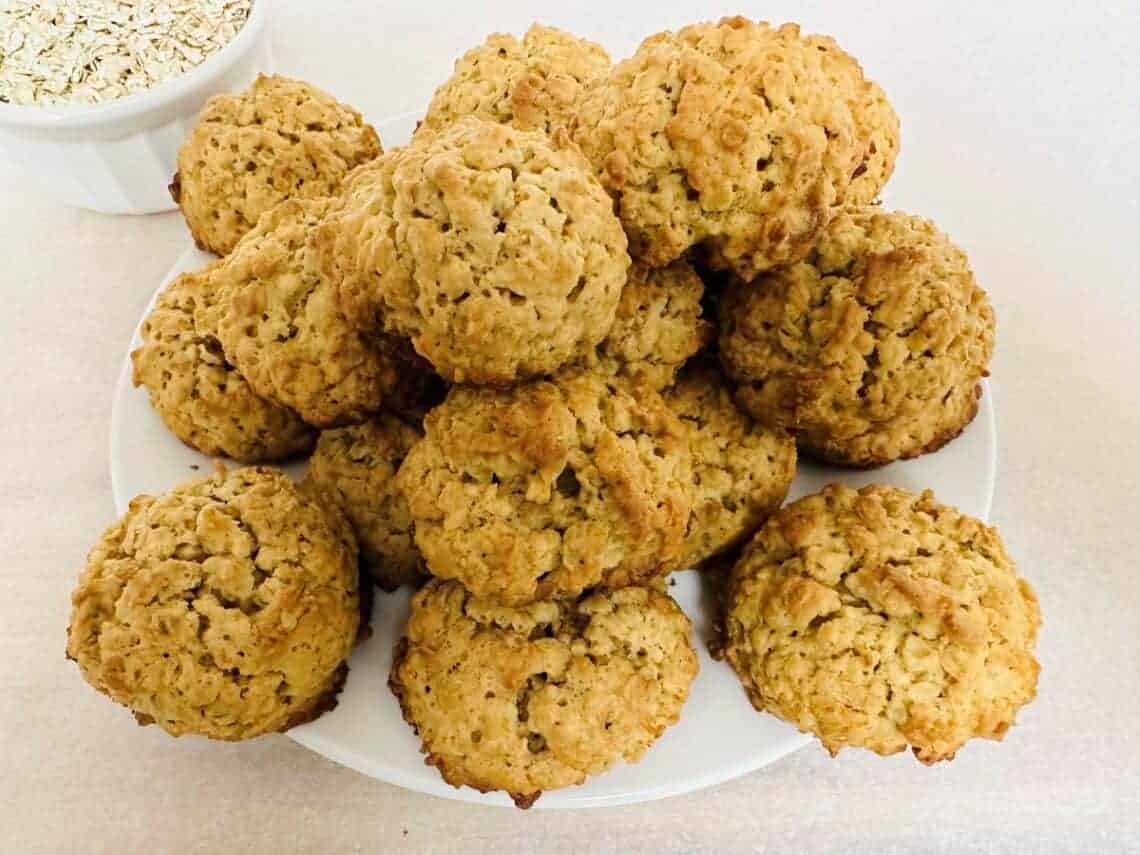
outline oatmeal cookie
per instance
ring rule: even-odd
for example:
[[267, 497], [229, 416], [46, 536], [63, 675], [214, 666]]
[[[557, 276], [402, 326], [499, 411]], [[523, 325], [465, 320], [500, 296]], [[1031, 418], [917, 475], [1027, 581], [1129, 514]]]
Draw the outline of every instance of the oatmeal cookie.
[[685, 547], [675, 566], [682, 568], [693, 567], [742, 543], [783, 503], [795, 473], [796, 459], [795, 442], [784, 430], [763, 427], [737, 408], [729, 390], [714, 363], [687, 365], [674, 387], [663, 392], [665, 402], [689, 429], [692, 463], [693, 505], [685, 536]]
[[330, 200], [289, 200], [273, 208], [246, 234], [213, 275], [220, 294], [212, 317], [228, 360], [242, 373], [256, 393], [298, 412], [307, 423], [320, 427], [359, 423], [382, 405], [399, 383], [399, 364], [394, 355], [396, 346], [379, 338], [363, 336], [347, 319], [340, 308], [335, 284], [323, 275], [310, 235], [329, 210]]
[[200, 314], [208, 318], [207, 307], [217, 306], [217, 289], [211, 278], [218, 268], [217, 262], [201, 271], [180, 275], [162, 293], [141, 327], [142, 345], [131, 353], [133, 385], [147, 388], [152, 405], [169, 429], [185, 444], [209, 456], [225, 456], [244, 463], [280, 461], [306, 453], [316, 440], [316, 432], [302, 421], [295, 412], [258, 396], [233, 365], [227, 362], [215, 329], [200, 326], [195, 318]]
[[73, 596], [66, 651], [92, 686], [130, 709], [141, 724], [155, 723], [173, 736], [191, 733], [231, 742], [280, 731], [311, 720], [335, 705], [360, 619], [356, 547], [349, 525], [337, 509], [324, 506], [278, 471], [249, 468], [190, 482], [160, 497], [136, 496], [126, 514], [106, 531], [90, 554]]
[[199, 247], [224, 256], [265, 213], [287, 198], [316, 199], [335, 195], [345, 175], [357, 165], [377, 157], [382, 150], [379, 138], [358, 112], [311, 85], [284, 77], [262, 75], [243, 93], [214, 96], [204, 106], [197, 123], [180, 149], [171, 193]]
[[610, 71], [610, 57], [600, 45], [555, 28], [534, 24], [521, 40], [507, 34], [493, 34], [481, 45], [469, 51], [456, 62], [453, 74], [434, 94], [419, 130], [436, 132], [464, 117], [472, 115], [525, 130], [536, 130], [549, 134], [557, 128], [566, 126], [582, 93], [598, 83]]
[[713, 325], [702, 318], [703, 283], [689, 263], [680, 260], [666, 268], [649, 269], [635, 263], [623, 290], [613, 326], [594, 354], [586, 362], [590, 369], [607, 376], [621, 376], [660, 390], [672, 384], [678, 371], [686, 361], [712, 340], [715, 334]]
[[949, 759], [971, 738], [1001, 739], [1014, 721], [1017, 710], [1034, 698], [1039, 667], [1033, 653], [1040, 616], [1034, 592], [1017, 571], [995, 530], [935, 500], [928, 490], [919, 496], [894, 487], [874, 485], [858, 490], [831, 484], [823, 492], [792, 503], [768, 520], [732, 573], [725, 625], [725, 654], [742, 681], [753, 704], [816, 735], [832, 755], [845, 746], [862, 746], [885, 756], [909, 747], [924, 764]]
[[501, 390], [485, 387], [453, 387], [445, 403], [427, 415], [425, 439], [411, 449], [396, 477], [415, 519], [415, 538], [433, 575], [460, 580], [472, 593], [512, 605], [559, 596], [576, 595], [590, 587], [641, 584], [675, 566], [689, 512], [690, 457], [684, 428], [656, 393], [648, 389], [628, 390], [620, 382], [581, 372]]
[[579, 784], [620, 760], [637, 761], [670, 724], [676, 723], [698, 669], [687, 617], [667, 594], [638, 586], [581, 598], [512, 608], [475, 597], [455, 582], [435, 580], [414, 596], [404, 639], [399, 643], [389, 681], [407, 720], [419, 734], [427, 759], [451, 785], [506, 791], [520, 808], [530, 807], [543, 791]]
[[720, 355], [729, 376], [738, 383], [738, 402], [760, 421], [793, 430], [802, 451], [840, 465], [871, 467], [933, 451], [955, 438], [974, 417], [994, 343], [994, 314], [986, 294], [976, 283], [965, 254], [926, 219], [871, 207], [852, 207], [831, 224], [806, 261], [761, 277], [749, 284], [735, 283], [724, 294], [721, 316]]
[[630, 239], [633, 256], [655, 267], [670, 263], [695, 244], [703, 245], [709, 263], [749, 278], [772, 267], [798, 261], [806, 255], [819, 232], [838, 210], [863, 153], [849, 105], [857, 97], [850, 78], [828, 76], [822, 52], [813, 47], [793, 23], [776, 28], [737, 17], [658, 34], [646, 39], [632, 57], [617, 65], [607, 79], [582, 96], [572, 133], [612, 195]]
[[848, 103], [864, 155], [854, 170], [846, 198], [848, 204], [866, 205], [876, 200], [892, 174], [900, 147], [900, 122], [883, 89], [876, 83], [866, 78], [858, 62], [843, 50], [829, 36], [808, 36], [806, 41], [820, 51], [826, 70], [835, 86], [852, 95]]
[[357, 326], [410, 337], [414, 346], [446, 380], [456, 382], [504, 384], [551, 372], [590, 353], [611, 329], [629, 263], [625, 237], [608, 198], [580, 154], [557, 133], [553, 139], [471, 117], [382, 157], [374, 167], [355, 173], [337, 212], [317, 231], [328, 273], [339, 281], [342, 307]]
[[362, 565], [381, 589], [392, 590], [416, 580], [424, 571], [423, 560], [414, 542], [413, 523], [407, 501], [396, 485], [396, 473], [408, 452], [422, 436], [421, 431], [395, 416], [381, 413], [372, 420], [359, 425], [322, 432], [309, 464], [307, 478], [340, 506], [352, 525], [360, 547]]

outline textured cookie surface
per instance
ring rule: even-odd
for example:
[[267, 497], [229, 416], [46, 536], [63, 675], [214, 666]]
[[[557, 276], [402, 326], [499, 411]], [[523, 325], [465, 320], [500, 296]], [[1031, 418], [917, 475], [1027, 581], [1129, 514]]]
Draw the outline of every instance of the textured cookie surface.
[[835, 86], [848, 94], [850, 108], [858, 140], [863, 150], [863, 157], [854, 170], [846, 198], [848, 204], [868, 204], [877, 199], [893, 172], [900, 147], [900, 122], [883, 89], [873, 81], [866, 79], [858, 62], [843, 50], [830, 37], [814, 35], [805, 40], [820, 52], [825, 71]]
[[[142, 345], [131, 354], [134, 385], [146, 387], [153, 406], [169, 429], [183, 442], [209, 456], [226, 456], [245, 463], [279, 461], [304, 453], [312, 447], [317, 435], [292, 411], [258, 396], [233, 366], [227, 362], [215, 329], [204, 325], [217, 305], [217, 289], [212, 278], [218, 267], [217, 263], [201, 271], [178, 276], [160, 295], [141, 328]], [[196, 316], [203, 315], [204, 324], [197, 323]]]
[[236, 246], [213, 275], [219, 291], [218, 310], [211, 315], [228, 360], [245, 376], [256, 393], [297, 411], [310, 425], [327, 426], [360, 422], [381, 405], [398, 384], [398, 366], [390, 348], [378, 337], [366, 337], [350, 324], [340, 308], [335, 283], [323, 275], [310, 235], [328, 211], [330, 200], [289, 200], [272, 209]]
[[666, 403], [688, 428], [692, 460], [693, 505], [685, 536], [685, 546], [676, 566], [683, 568], [692, 567], [741, 543], [783, 502], [795, 474], [796, 456], [794, 440], [783, 430], [764, 427], [739, 410], [715, 365], [694, 364], [683, 371], [676, 385], [663, 393]]
[[284, 474], [267, 469], [243, 469], [186, 484], [161, 497], [138, 496], [125, 516], [108, 529], [90, 554], [73, 596], [67, 651], [90, 684], [133, 711], [141, 724], [155, 723], [174, 736], [191, 733], [224, 740], [242, 740], [307, 722], [333, 706], [346, 672], [345, 660], [353, 644], [359, 620], [355, 541], [340, 511], [323, 507], [311, 494], [294, 486]]
[[995, 530], [936, 501], [929, 491], [919, 496], [897, 488], [874, 485], [859, 490], [832, 484], [821, 493], [795, 502], [773, 516], [749, 546], [732, 574], [725, 626], [725, 655], [740, 677], [754, 705], [815, 734], [832, 754], [846, 746], [859, 746], [887, 755], [909, 747], [925, 763], [947, 760], [972, 737], [1000, 739], [1014, 721], [1017, 710], [1034, 697], [1039, 666], [1032, 653], [1041, 616], [1033, 590], [1018, 574]]
[[974, 416], [994, 341], [994, 315], [986, 294], [976, 283], [965, 254], [928, 220], [898, 212], [884, 212], [874, 207], [853, 207], [829, 225], [808, 260], [745, 284], [731, 285], [722, 299], [720, 354], [728, 374], [739, 384], [738, 401], [760, 421], [786, 427], [796, 433], [801, 450], [843, 465], [872, 466], [933, 451], [958, 435]]
[[647, 38], [632, 57], [617, 65], [607, 79], [582, 96], [573, 134], [613, 197], [631, 240], [631, 253], [651, 266], [664, 266], [698, 243], [704, 245], [710, 264], [750, 278], [762, 270], [801, 259], [843, 200], [863, 153], [849, 105], [856, 96], [850, 77], [829, 78], [822, 53], [801, 36], [795, 24], [774, 28], [739, 18], [726, 18], [716, 24], [698, 24]]
[[376, 583], [387, 591], [416, 580], [424, 570], [422, 558], [414, 542], [413, 523], [407, 502], [396, 486], [396, 473], [411, 447], [421, 438], [421, 431], [394, 416], [382, 414], [360, 425], [323, 431], [309, 463], [308, 478], [340, 506], [352, 525], [360, 547], [362, 564]]
[[519, 807], [529, 807], [543, 791], [578, 784], [621, 759], [636, 762], [668, 726], [676, 722], [698, 669], [687, 617], [665, 593], [635, 586], [584, 598], [509, 608], [471, 595], [456, 582], [432, 581], [413, 598], [406, 634], [398, 649], [389, 680], [407, 720], [418, 732], [428, 759], [451, 785], [508, 792]]
[[425, 439], [410, 451], [397, 477], [414, 516], [416, 540], [433, 575], [457, 579], [475, 594], [510, 604], [579, 593], [595, 585], [613, 587], [644, 582], [674, 567], [689, 512], [690, 456], [682, 426], [656, 393], [646, 388], [632, 394], [619, 383], [593, 374], [573, 374], [503, 390], [475, 387], [453, 387], [445, 403], [427, 415]]
[[687, 262], [679, 261], [666, 268], [648, 269], [641, 265], [633, 265], [622, 293], [614, 323], [609, 333], [586, 363], [594, 371], [609, 376], [619, 376], [660, 389], [672, 384], [680, 367], [715, 336], [714, 327], [702, 317], [703, 282]]
[[200, 248], [224, 255], [257, 223], [260, 216], [288, 198], [317, 199], [334, 195], [349, 170], [381, 154], [379, 137], [356, 111], [309, 84], [279, 76], [261, 76], [245, 91], [235, 95], [218, 95], [207, 102], [194, 128], [178, 153], [178, 171], [170, 188], [186, 219], [189, 228]]
[[456, 62], [452, 76], [436, 90], [420, 128], [430, 132], [438, 131], [461, 118], [471, 115], [520, 128], [548, 133], [567, 125], [583, 92], [597, 84], [610, 70], [610, 57], [600, 45], [557, 29], [536, 24], [532, 26], [521, 40], [506, 34], [492, 34], [485, 43], [469, 51]]
[[407, 148], [394, 151], [352, 177], [340, 210], [318, 233], [328, 272], [340, 282], [341, 305], [358, 326], [406, 336], [445, 379], [455, 382], [506, 383], [555, 370], [590, 353], [611, 329], [629, 263], [625, 237], [607, 196], [575, 148], [544, 136], [477, 119], [466, 119], [436, 135], [426, 134]]
[[867, 81], [867, 88], [863, 96], [852, 106], [857, 132], [866, 145], [864, 158], [855, 171], [847, 196], [848, 204], [869, 204], [877, 199], [893, 173], [901, 144], [899, 119], [882, 88], [874, 81]]

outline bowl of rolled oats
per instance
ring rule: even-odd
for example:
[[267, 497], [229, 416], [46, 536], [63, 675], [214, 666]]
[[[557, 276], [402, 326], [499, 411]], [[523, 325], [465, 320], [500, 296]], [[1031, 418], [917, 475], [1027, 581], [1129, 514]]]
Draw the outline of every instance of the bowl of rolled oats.
[[0, 4], [0, 153], [57, 198], [69, 204], [106, 213], [138, 214], [169, 210], [176, 206], [165, 189], [176, 169], [176, 153], [206, 100], [214, 94], [242, 89], [261, 72], [273, 71], [266, 22], [268, 0], [13, 0]]

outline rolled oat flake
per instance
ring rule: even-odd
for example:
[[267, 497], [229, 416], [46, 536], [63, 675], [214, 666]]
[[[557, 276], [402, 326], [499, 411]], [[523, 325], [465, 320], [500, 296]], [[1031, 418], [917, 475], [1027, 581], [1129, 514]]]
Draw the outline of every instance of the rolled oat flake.
[[232, 40], [247, 20], [253, 0], [14, 0], [0, 10], [0, 104], [34, 105], [106, 102], [147, 89], [187, 72]]

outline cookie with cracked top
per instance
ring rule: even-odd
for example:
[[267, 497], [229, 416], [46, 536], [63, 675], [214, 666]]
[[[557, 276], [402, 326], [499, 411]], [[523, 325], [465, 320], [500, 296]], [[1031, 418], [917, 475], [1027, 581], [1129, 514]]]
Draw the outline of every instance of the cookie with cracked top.
[[519, 808], [529, 808], [544, 791], [579, 784], [620, 760], [637, 762], [666, 728], [677, 721], [698, 669], [687, 617], [666, 593], [641, 587], [513, 608], [473, 596], [456, 582], [433, 580], [413, 597], [405, 634], [398, 645], [388, 681], [407, 721], [418, 733], [427, 759], [451, 785], [508, 793]]
[[358, 328], [410, 338], [415, 349], [448, 382], [503, 385], [554, 372], [589, 355], [611, 330], [629, 266], [627, 242], [610, 200], [577, 149], [560, 134], [548, 136], [468, 116], [436, 134], [425, 134], [352, 174], [337, 209], [316, 232], [326, 272], [338, 283], [341, 307]]
[[583, 371], [506, 388], [455, 386], [442, 404], [427, 415], [424, 439], [411, 449], [396, 476], [415, 521], [415, 539], [433, 576], [457, 579], [475, 594], [509, 604], [580, 594], [588, 588], [643, 584], [676, 568], [691, 505], [691, 459], [686, 430], [655, 391]]
[[162, 292], [140, 328], [141, 345], [131, 353], [133, 386], [146, 388], [154, 408], [168, 428], [185, 444], [209, 456], [225, 456], [244, 464], [283, 461], [310, 451], [316, 439], [316, 431], [302, 421], [295, 411], [258, 395], [233, 364], [227, 360], [213, 320], [219, 305], [219, 288], [214, 276], [221, 262], [215, 262], [202, 270], [177, 276]]
[[317, 199], [335, 195], [346, 175], [355, 167], [378, 156], [383, 151], [377, 133], [356, 111], [309, 83], [275, 75], [262, 75], [242, 93], [216, 95], [206, 104], [178, 154], [177, 171], [169, 188], [199, 248], [226, 255], [265, 213], [287, 198]]
[[196, 734], [231, 742], [301, 725], [333, 707], [347, 672], [346, 660], [356, 638], [361, 619], [356, 544], [344, 515], [279, 471], [248, 467], [183, 484], [163, 496], [136, 496], [126, 514], [106, 531], [90, 553], [73, 595], [66, 652], [92, 686], [132, 711], [140, 724], [156, 724], [171, 735]]
[[836, 484], [787, 506], [769, 519], [733, 570], [725, 605], [724, 654], [738, 674], [754, 705], [816, 735], [832, 755], [847, 746], [864, 747], [884, 756], [909, 748], [924, 764], [950, 759], [971, 738], [1001, 739], [1014, 722], [1018, 710], [1035, 696], [1039, 665], [1033, 654], [1041, 615], [1032, 587], [1020, 577], [996, 530], [937, 501], [929, 491], [917, 495], [895, 487], [873, 485], [857, 490]]
[[537, 130], [548, 134], [568, 124], [582, 95], [605, 77], [612, 65], [609, 56], [600, 45], [555, 28], [534, 24], [521, 39], [502, 33], [490, 35], [484, 43], [467, 52], [456, 61], [452, 76], [435, 91], [417, 133], [437, 132], [461, 118], [472, 115], [526, 130]]
[[330, 200], [285, 200], [264, 215], [216, 268], [212, 278], [219, 296], [208, 312], [229, 361], [236, 366], [257, 393], [299, 413], [306, 422], [320, 428], [360, 423], [395, 397], [404, 366], [398, 356], [399, 342], [383, 337], [364, 335], [347, 320], [341, 309], [335, 284], [324, 276], [310, 235], [330, 209]]
[[847, 209], [829, 225], [806, 260], [747, 282], [732, 283], [723, 294], [720, 317], [719, 355], [728, 375], [738, 385], [737, 401], [759, 421], [793, 431], [804, 453], [841, 465], [867, 468], [934, 451], [956, 437], [974, 417], [994, 345], [994, 313], [985, 291], [977, 284], [965, 253], [927, 219], [863, 205]]
[[697, 246], [710, 265], [750, 278], [763, 271], [800, 260], [842, 204], [865, 151], [850, 110], [863, 76], [830, 74], [825, 51], [805, 37], [794, 23], [775, 27], [736, 16], [653, 35], [580, 100], [571, 132], [610, 193], [628, 234], [633, 258], [656, 268], [670, 263]]

